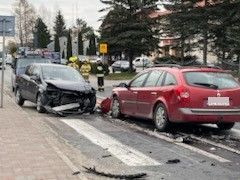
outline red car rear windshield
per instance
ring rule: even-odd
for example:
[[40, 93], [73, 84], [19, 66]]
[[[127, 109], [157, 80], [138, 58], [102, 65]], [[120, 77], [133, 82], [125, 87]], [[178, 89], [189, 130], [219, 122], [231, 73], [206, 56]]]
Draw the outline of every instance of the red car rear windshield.
[[184, 75], [185, 81], [186, 81], [188, 85], [200, 87], [204, 88], [219, 89], [224, 89], [239, 88], [240, 86], [240, 85], [234, 78], [231, 74], [219, 72], [185, 72]]

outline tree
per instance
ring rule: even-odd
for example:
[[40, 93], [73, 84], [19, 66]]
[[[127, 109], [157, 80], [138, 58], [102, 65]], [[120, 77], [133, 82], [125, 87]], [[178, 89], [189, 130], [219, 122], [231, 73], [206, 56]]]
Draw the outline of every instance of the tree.
[[56, 52], [60, 52], [60, 46], [59, 37], [56, 33], [54, 36], [54, 51]]
[[46, 25], [42, 20], [43, 19], [39, 18], [36, 21], [35, 28], [36, 48], [46, 48], [47, 46], [50, 42], [50, 37], [51, 37]]
[[55, 47], [54, 45], [55, 52], [60, 52], [60, 47], [59, 38], [66, 35], [66, 28], [64, 19], [62, 14], [61, 13], [60, 9], [57, 13], [57, 15], [56, 15], [54, 24], [55, 24], [53, 29], [54, 29], [55, 32], [54, 37], [54, 41]]
[[63, 51], [62, 54], [62, 59], [65, 59], [65, 51]]
[[96, 55], [97, 48], [96, 47], [96, 37], [94, 33], [90, 36], [89, 42], [89, 46], [87, 51], [87, 55]]
[[71, 56], [72, 58], [72, 44], [71, 35], [71, 31], [69, 28], [67, 39], [67, 58], [68, 60]]
[[91, 34], [92, 36], [93, 30], [93, 28], [87, 25], [86, 21], [83, 20], [78, 18], [76, 21], [77, 27], [80, 32], [81, 32], [83, 39], [88, 39]]
[[157, 9], [157, 4], [158, 0], [138, 1], [132, 1], [112, 0], [104, 1], [106, 0], [101, 0], [101, 2], [111, 7], [111, 9], [103, 20], [100, 31], [101, 33], [101, 41], [106, 41], [109, 45], [110, 49], [114, 47], [115, 51], [123, 52], [128, 56], [130, 64], [130, 71], [132, 71], [132, 61], [135, 55], [148, 54], [158, 48], [159, 39], [157, 38], [158, 34], [158, 30], [155, 28], [153, 28], [157, 26], [157, 19], [149, 17], [149, 13]]
[[66, 35], [66, 27], [63, 15], [62, 16], [60, 9], [57, 13], [54, 24], [55, 24], [53, 29], [54, 29], [56, 35], [57, 33], [58, 37], [61, 37]]
[[[184, 58], [186, 54], [187, 53], [193, 51], [193, 50], [198, 44], [196, 41], [198, 32], [199, 34], [199, 21], [203, 21], [202, 17], [198, 17], [200, 13], [194, 10], [199, 8], [195, 4], [199, 1], [197, 0], [172, 0], [171, 3], [165, 2], [165, 7], [170, 13], [166, 16], [164, 18], [164, 23], [162, 25], [163, 32], [161, 33], [165, 35], [165, 36], [172, 37], [175, 39], [175, 47], [178, 52], [179, 49], [180, 53], [181, 62], [183, 65]], [[195, 41], [192, 40], [195, 39]]]
[[93, 32], [93, 28], [87, 25], [86, 21], [85, 21], [82, 19], [78, 18], [76, 21], [77, 27], [76, 27], [78, 30], [78, 53], [79, 55], [83, 55], [84, 54], [83, 45], [83, 41], [86, 40], [90, 39], [90, 35], [91, 36]]
[[84, 51], [83, 53], [83, 47], [84, 49], [83, 44], [83, 40], [82, 33], [80, 30], [78, 33], [78, 53], [79, 55], [83, 55]]
[[14, 4], [14, 14], [16, 18], [16, 24], [17, 34], [20, 41], [20, 45], [23, 46], [28, 46], [33, 36], [33, 31], [36, 14], [33, 6], [26, 0], [16, 0]]
[[17, 46], [15, 42], [11, 41], [9, 41], [8, 44], [7, 49], [8, 47], [8, 51], [13, 57], [14, 53], [18, 52], [17, 51]]

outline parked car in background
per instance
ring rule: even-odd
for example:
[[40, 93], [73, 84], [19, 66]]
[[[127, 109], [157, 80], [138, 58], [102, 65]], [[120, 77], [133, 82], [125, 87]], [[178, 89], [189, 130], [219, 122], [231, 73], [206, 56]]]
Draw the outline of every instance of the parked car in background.
[[6, 65], [11, 65], [12, 63], [12, 56], [11, 55], [7, 55], [6, 60]]
[[[114, 74], [116, 71], [125, 72], [129, 70], [130, 69], [130, 65], [129, 61], [121, 60], [122, 61], [118, 60], [120, 61], [116, 61], [112, 64], [111, 68], [112, 66], [112, 70]], [[133, 64], [133, 70], [136, 71], [136, 68]]]
[[137, 67], [150, 67], [154, 64], [146, 57], [138, 57], [133, 60], [133, 64]]
[[162, 67], [150, 68], [140, 73], [128, 84], [123, 83], [117, 88], [113, 89], [112, 96], [112, 116], [116, 118], [125, 115], [133, 116], [150, 119], [154, 121], [157, 128], [161, 131], [163, 131], [167, 129], [171, 123], [189, 122], [194, 123], [210, 123], [215, 124], [222, 130], [227, 130], [232, 128], [235, 122], [240, 122], [240, 96], [240, 85], [231, 74], [223, 70], [215, 68], [183, 67], [177, 66], [175, 67]]
[[96, 104], [96, 91], [84, 79], [77, 70], [74, 69], [74, 68], [62, 65], [48, 64], [38, 64], [34, 64], [28, 65], [24, 74], [20, 75], [16, 82], [16, 103], [21, 106], [23, 105], [26, 100], [30, 101], [37, 104], [37, 112], [42, 113], [48, 111], [59, 114], [72, 113], [77, 113], [93, 112]]
[[31, 57], [27, 57], [17, 58], [17, 59], [13, 61], [12, 66], [12, 73], [11, 78], [12, 86], [12, 90], [13, 92], [16, 86], [16, 78], [17, 78], [22, 74], [24, 74], [27, 66], [33, 63], [51, 63], [51, 60], [49, 59], [41, 58], [41, 56], [29, 56]]

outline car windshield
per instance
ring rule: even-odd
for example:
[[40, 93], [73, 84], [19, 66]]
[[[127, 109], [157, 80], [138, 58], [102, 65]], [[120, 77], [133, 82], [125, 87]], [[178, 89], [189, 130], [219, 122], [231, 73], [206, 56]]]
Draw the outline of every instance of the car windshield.
[[50, 63], [52, 62], [48, 59], [32, 58], [33, 59], [28, 58], [26, 59], [18, 59], [17, 62], [17, 68], [26, 68], [29, 64], [36, 63]]
[[236, 88], [240, 87], [240, 84], [234, 79], [232, 75], [227, 73], [211, 72], [186, 72], [185, 74], [184, 72], [184, 77], [187, 83], [190, 85], [208, 88], [215, 89], [225, 89]]
[[46, 80], [60, 80], [76, 82], [82, 81], [83, 83], [84, 79], [83, 78], [78, 71], [73, 68], [65, 66], [62, 67], [58, 66], [44, 66], [42, 67], [43, 79]]

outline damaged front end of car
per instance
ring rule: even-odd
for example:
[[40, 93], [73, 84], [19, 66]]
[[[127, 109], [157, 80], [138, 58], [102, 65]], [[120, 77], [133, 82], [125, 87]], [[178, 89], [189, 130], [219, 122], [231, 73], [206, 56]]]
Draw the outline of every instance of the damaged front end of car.
[[84, 88], [78, 90], [74, 89], [75, 90], [69, 89], [62, 89], [50, 84], [48, 84], [46, 89], [43, 94], [44, 94], [45, 99], [44, 100], [44, 107], [48, 112], [64, 116], [68, 114], [78, 114], [89, 113], [93, 113], [95, 108], [96, 102], [96, 93], [95, 89], [92, 88], [87, 86], [87, 87], [83, 86]]

